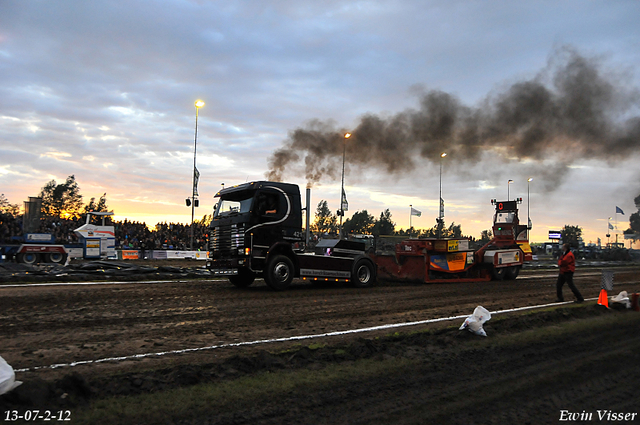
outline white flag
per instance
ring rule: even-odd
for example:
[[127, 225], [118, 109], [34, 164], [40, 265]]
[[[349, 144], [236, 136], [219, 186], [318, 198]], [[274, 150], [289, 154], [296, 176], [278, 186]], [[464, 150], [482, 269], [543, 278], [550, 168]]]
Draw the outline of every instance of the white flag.
[[420, 217], [421, 215], [421, 211], [418, 210], [412, 207], [411, 208], [411, 214], [412, 216], [416, 216]]
[[342, 195], [341, 208], [343, 211], [348, 211], [348, 204], [345, 191], [344, 192], [344, 188], [342, 191]]

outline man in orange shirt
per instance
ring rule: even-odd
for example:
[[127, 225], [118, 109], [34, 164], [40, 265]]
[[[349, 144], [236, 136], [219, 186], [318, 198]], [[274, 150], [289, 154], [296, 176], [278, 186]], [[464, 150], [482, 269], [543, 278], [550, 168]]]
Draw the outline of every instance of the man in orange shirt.
[[575, 258], [570, 249], [570, 245], [566, 242], [563, 246], [563, 251], [560, 256], [558, 263], [560, 271], [557, 282], [557, 298], [556, 302], [564, 302], [562, 287], [563, 288], [565, 281], [573, 293], [576, 297], [576, 302], [580, 303], [584, 301], [584, 299], [579, 291], [573, 283], [573, 275], [575, 271]]

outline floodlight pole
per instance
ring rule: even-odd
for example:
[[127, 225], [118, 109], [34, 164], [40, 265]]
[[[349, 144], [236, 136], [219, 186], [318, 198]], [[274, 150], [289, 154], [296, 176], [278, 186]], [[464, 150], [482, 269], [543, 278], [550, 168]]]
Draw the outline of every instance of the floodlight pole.
[[339, 239], [342, 239], [342, 227], [344, 212], [343, 205], [344, 183], [345, 166], [346, 150], [346, 143], [347, 139], [351, 137], [351, 133], [344, 133], [343, 150], [342, 172], [341, 183], [341, 191], [339, 197], [340, 201], [340, 214], [339, 233], [338, 235]]
[[197, 139], [198, 121], [198, 112], [200, 107], [204, 106], [204, 102], [198, 99], [195, 103], [196, 114], [195, 125], [194, 148], [193, 174], [193, 178], [191, 204], [191, 213], [190, 240], [190, 250], [193, 251], [194, 230], [194, 226], [195, 206], [197, 194], [197, 188], [196, 175], [197, 171], [196, 164]]
[[[528, 182], [527, 187], [527, 197], [528, 199], [527, 204], [528, 220], [527, 225], [528, 231], [532, 229], [532, 225], [530, 217], [530, 184], [533, 179], [534, 178], [530, 178], [526, 181]], [[527, 236], [529, 237], [529, 235], [527, 232]]]
[[443, 222], [444, 214], [443, 208], [442, 189], [442, 166], [443, 160], [448, 154], [444, 152], [439, 156], [441, 157], [440, 164], [440, 172], [439, 195], [439, 207], [438, 205], [439, 213], [437, 223], [437, 237], [439, 240], [442, 236], [442, 229], [444, 225], [444, 220]]
[[412, 221], [412, 216], [413, 211], [412, 204], [410, 204], [410, 225], [409, 229], [410, 233], [409, 236], [411, 239]]

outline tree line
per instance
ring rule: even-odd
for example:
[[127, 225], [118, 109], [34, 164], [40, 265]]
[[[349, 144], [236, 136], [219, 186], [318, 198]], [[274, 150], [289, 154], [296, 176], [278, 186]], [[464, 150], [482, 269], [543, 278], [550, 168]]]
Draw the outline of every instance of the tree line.
[[[412, 227], [408, 229], [400, 229], [396, 230], [396, 224], [393, 220], [390, 210], [386, 209], [376, 218], [365, 209], [354, 213], [351, 218], [347, 218], [343, 224], [343, 230], [345, 234], [358, 234], [378, 236], [397, 235], [402, 236], [425, 237], [435, 237], [440, 233], [442, 237], [451, 238], [458, 238], [463, 237], [461, 226], [452, 223], [447, 227], [444, 222], [437, 223], [434, 227], [426, 229], [415, 229]], [[311, 231], [321, 234], [337, 234], [339, 228], [337, 215], [333, 214], [329, 208], [326, 200], [322, 200], [318, 203], [315, 215], [315, 219], [311, 226]], [[492, 235], [490, 230], [484, 230], [481, 237], [489, 241]]]
[[[108, 212], [106, 193], [98, 198], [92, 196], [87, 204], [83, 204], [83, 196], [74, 175], [69, 175], [63, 183], [58, 183], [54, 180], [49, 181], [41, 190], [39, 196], [42, 200], [41, 211], [42, 216], [50, 218], [77, 219], [88, 212]], [[384, 209], [377, 219], [366, 210], [357, 211], [343, 223], [344, 234], [361, 234], [378, 236], [389, 235], [395, 235], [419, 237], [435, 237], [440, 234], [444, 237], [463, 237], [461, 226], [452, 223], [447, 227], [444, 222], [439, 222], [431, 228], [423, 229], [396, 229], [396, 224], [389, 209]], [[321, 200], [318, 204], [311, 230], [316, 233], [323, 234], [338, 233], [338, 217], [329, 210], [327, 200]], [[16, 204], [11, 204], [4, 194], [0, 194], [0, 223], [17, 218], [20, 214], [20, 206]], [[640, 234], [640, 194], [633, 200], [638, 211], [631, 214], [629, 220], [630, 225], [624, 234]], [[562, 231], [563, 240], [567, 240], [576, 245], [583, 230], [578, 226], [566, 225]], [[491, 230], [482, 230], [479, 241], [490, 240], [492, 236]], [[199, 224], [208, 225], [211, 219], [211, 215], [205, 215]]]
[[[83, 199], [84, 199], [74, 175], [70, 175], [66, 179], [64, 183], [58, 183], [54, 180], [49, 181], [42, 189], [38, 197], [42, 199], [40, 212], [43, 218], [77, 219], [85, 215], [89, 212], [110, 212], [107, 203], [107, 194], [105, 193], [98, 198], [92, 196], [88, 203], [84, 204]], [[0, 194], [0, 219], [16, 218], [21, 214], [19, 204], [11, 204], [4, 194]], [[204, 216], [201, 220], [195, 220], [198, 224], [208, 226], [212, 219], [212, 214]]]
[[[89, 203], [83, 205], [83, 196], [80, 192], [80, 188], [76, 180], [74, 175], [70, 175], [64, 182], [59, 184], [54, 180], [49, 181], [41, 190], [39, 197], [42, 199], [40, 212], [43, 217], [50, 218], [75, 219], [90, 211], [97, 212], [108, 212], [106, 197], [106, 192], [96, 201], [95, 197], [90, 198]], [[0, 194], [0, 217], [5, 218], [11, 217], [16, 219], [20, 214], [20, 206], [17, 204], [11, 204], [4, 194]]]
[[[65, 244], [79, 242], [73, 230], [83, 224], [83, 217], [89, 212], [110, 212], [107, 204], [106, 193], [98, 198], [93, 197], [85, 204], [75, 177], [71, 175], [64, 182], [59, 184], [52, 180], [45, 185], [40, 192], [41, 204], [41, 218], [32, 232], [53, 234], [56, 243]], [[152, 230], [145, 223], [133, 222], [126, 220], [120, 222], [107, 219], [107, 223], [115, 227], [116, 246], [120, 248], [137, 249], [187, 249], [190, 245], [191, 226], [177, 223], [157, 223]], [[15, 237], [22, 236], [26, 229], [20, 206], [9, 202], [4, 194], [0, 194], [0, 243], [10, 241]], [[193, 238], [193, 249], [206, 249], [208, 237], [208, 228], [212, 217], [211, 214], [194, 221]]]

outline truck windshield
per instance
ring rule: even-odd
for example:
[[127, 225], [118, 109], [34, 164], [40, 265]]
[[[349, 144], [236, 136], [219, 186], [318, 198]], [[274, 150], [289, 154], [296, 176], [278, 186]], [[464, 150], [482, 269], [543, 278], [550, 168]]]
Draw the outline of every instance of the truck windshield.
[[218, 203], [214, 216], [218, 217], [239, 214], [250, 212], [253, 199], [253, 194], [244, 192], [242, 193], [234, 194], [230, 194], [221, 199]]
[[497, 224], [502, 223], [513, 223], [515, 217], [515, 213], [511, 212], [504, 212], [502, 213], [496, 213], [495, 223]]

